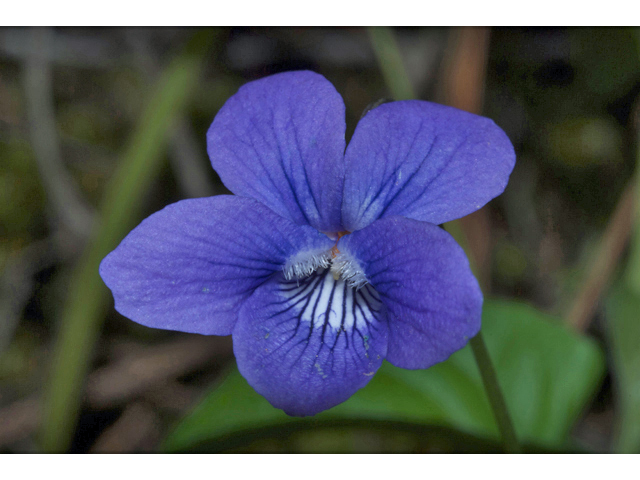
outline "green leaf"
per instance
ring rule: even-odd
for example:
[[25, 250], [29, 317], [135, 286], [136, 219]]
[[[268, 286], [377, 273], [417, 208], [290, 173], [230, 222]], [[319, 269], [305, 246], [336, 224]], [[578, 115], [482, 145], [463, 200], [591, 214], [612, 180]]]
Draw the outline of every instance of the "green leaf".
[[613, 290], [606, 303], [608, 335], [611, 341], [615, 384], [616, 384], [619, 413], [617, 420], [616, 437], [614, 448], [619, 453], [640, 453], [640, 350], [639, 346], [640, 340], [640, 298], [626, 286], [621, 285]]
[[572, 425], [595, 392], [604, 374], [604, 355], [594, 341], [569, 330], [560, 320], [540, 312], [530, 306], [506, 301], [491, 301], [486, 303], [483, 317], [485, 338], [499, 377], [518, 436], [524, 441], [551, 447], [560, 447], [565, 443]]
[[[289, 417], [273, 407], [250, 387], [235, 369], [203, 399], [191, 414], [184, 418], [166, 440], [162, 448], [168, 451], [185, 451], [204, 443], [246, 431], [293, 422], [306, 422], [310, 429], [322, 422], [341, 419], [401, 422], [452, 427], [481, 437], [498, 438], [498, 431], [470, 348], [466, 347], [446, 361], [427, 370], [410, 371], [397, 368], [385, 363], [369, 384], [346, 402], [312, 418], [301, 419]], [[526, 305], [504, 301], [489, 300], [485, 304], [483, 319], [483, 333], [498, 374], [520, 441], [557, 449], [564, 445], [571, 427], [598, 385], [603, 373], [603, 355], [593, 341], [569, 331], [556, 320]]]

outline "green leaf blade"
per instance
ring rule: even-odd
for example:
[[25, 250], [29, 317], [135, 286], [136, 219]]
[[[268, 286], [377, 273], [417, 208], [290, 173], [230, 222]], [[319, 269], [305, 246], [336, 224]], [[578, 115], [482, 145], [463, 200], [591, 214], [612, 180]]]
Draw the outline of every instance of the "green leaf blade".
[[612, 347], [614, 379], [616, 385], [619, 411], [617, 422], [614, 450], [620, 453], [640, 453], [640, 350], [638, 346], [640, 342], [640, 297], [627, 286], [619, 286], [613, 290], [606, 304], [606, 311], [608, 315], [608, 333]]

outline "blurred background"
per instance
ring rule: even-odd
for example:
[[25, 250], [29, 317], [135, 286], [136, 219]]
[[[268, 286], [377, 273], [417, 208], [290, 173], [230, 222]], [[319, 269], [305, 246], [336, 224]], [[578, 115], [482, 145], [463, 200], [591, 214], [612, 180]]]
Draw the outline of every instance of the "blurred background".
[[527, 451], [640, 452], [640, 234], [635, 232], [637, 140], [640, 87], [640, 32], [628, 29], [380, 28], [233, 28], [211, 29], [155, 28], [0, 28], [0, 452], [133, 452], [168, 451], [341, 452], [501, 452], [500, 438], [473, 358], [467, 348], [429, 371], [405, 371], [385, 365], [369, 385], [344, 404], [310, 419], [292, 419], [274, 409], [250, 388], [235, 369], [230, 338], [207, 337], [143, 328], [114, 312], [112, 297], [96, 273], [99, 262], [143, 218], [177, 200], [228, 193], [207, 159], [205, 134], [218, 109], [244, 83], [276, 72], [311, 69], [331, 80], [346, 102], [348, 139], [366, 106], [381, 99], [417, 98], [447, 104], [492, 118], [508, 134], [517, 151], [517, 164], [504, 194], [479, 211], [446, 227], [468, 252], [486, 296], [483, 329], [519, 438]]

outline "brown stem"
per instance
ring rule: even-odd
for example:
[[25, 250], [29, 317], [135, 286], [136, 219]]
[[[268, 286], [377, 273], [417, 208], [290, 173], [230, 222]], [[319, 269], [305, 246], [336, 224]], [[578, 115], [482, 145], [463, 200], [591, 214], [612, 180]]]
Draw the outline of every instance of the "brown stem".
[[619, 260], [630, 237], [633, 225], [635, 197], [635, 181], [633, 178], [626, 187], [603, 234], [596, 256], [589, 268], [586, 277], [569, 310], [566, 322], [578, 331], [584, 331], [588, 326], [596, 309], [599, 299], [609, 282]]

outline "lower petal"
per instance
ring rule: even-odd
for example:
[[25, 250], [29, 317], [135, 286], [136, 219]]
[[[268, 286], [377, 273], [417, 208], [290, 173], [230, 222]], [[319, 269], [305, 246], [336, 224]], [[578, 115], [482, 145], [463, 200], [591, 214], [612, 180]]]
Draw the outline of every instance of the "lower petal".
[[483, 298], [477, 282], [470, 269], [465, 253], [447, 232], [433, 224], [399, 217], [379, 219], [363, 229], [341, 238], [338, 248], [358, 261], [368, 280], [378, 293], [386, 308], [389, 333], [387, 360], [398, 367], [412, 369], [427, 368], [446, 359], [452, 354], [466, 345], [469, 339], [479, 333]]
[[386, 354], [387, 346], [387, 325], [378, 295], [370, 285], [358, 290], [348, 286], [343, 280], [335, 280], [329, 269], [321, 269], [305, 279], [288, 281], [281, 275], [261, 286], [243, 306], [233, 333], [234, 349], [240, 371], [250, 384], [274, 406], [284, 410], [287, 414], [299, 416], [312, 415], [341, 403], [367, 384], [380, 366]]

